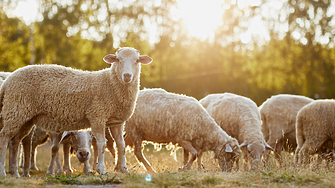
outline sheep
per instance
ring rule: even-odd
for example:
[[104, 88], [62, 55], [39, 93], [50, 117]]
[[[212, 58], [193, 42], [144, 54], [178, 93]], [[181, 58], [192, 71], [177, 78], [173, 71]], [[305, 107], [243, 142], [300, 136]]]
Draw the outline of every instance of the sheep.
[[[49, 132], [59, 132], [83, 129], [91, 127], [93, 133], [97, 139], [98, 153], [98, 157], [97, 172], [102, 175], [107, 173], [104, 162], [105, 136], [105, 127], [109, 127], [116, 142], [118, 150], [118, 159], [115, 170], [125, 173], [129, 172], [126, 164], [125, 153], [125, 146], [122, 135], [124, 124], [130, 117], [134, 111], [139, 89], [139, 80], [141, 64], [149, 64], [153, 60], [148, 56], [139, 55], [139, 51], [133, 48], [125, 47], [120, 49], [114, 54], [107, 55], [102, 59], [107, 63], [112, 64], [111, 67], [98, 71], [84, 71], [58, 65], [30, 65], [16, 70], [8, 77], [1, 87], [0, 92], [1, 115], [3, 127], [0, 133], [0, 176], [6, 176], [5, 167], [5, 163], [7, 144], [11, 138], [16, 137], [20, 140], [28, 134], [33, 125], [40, 127]], [[18, 143], [11, 146], [14, 150], [12, 157], [17, 157]], [[11, 171], [17, 172], [17, 169], [11, 166]], [[14, 173], [14, 176], [19, 177], [19, 173]]]
[[260, 163], [262, 155], [266, 150], [273, 150], [265, 141], [262, 134], [261, 129], [261, 121], [260, 114], [258, 110], [257, 105], [249, 98], [234, 94], [228, 93], [224, 93], [222, 94], [212, 94], [208, 95], [199, 101], [208, 112], [214, 119], [219, 126], [232, 137], [237, 139], [240, 144], [240, 148], [244, 154], [244, 161], [246, 162], [250, 161], [251, 167], [253, 171]]
[[156, 173], [156, 172], [142, 154], [142, 141], [146, 140], [151, 142], [165, 144], [169, 143], [176, 144], [192, 154], [191, 159], [182, 168], [182, 170], [188, 170], [197, 157], [199, 163], [202, 152], [209, 150], [214, 151], [216, 160], [217, 158], [221, 169], [230, 171], [234, 162], [239, 159], [240, 149], [237, 140], [231, 137], [218, 126], [213, 119], [200, 104], [195, 98], [176, 94], [170, 93], [162, 89], [144, 89], [139, 92], [138, 99], [135, 111], [132, 117], [126, 122], [125, 131], [134, 144], [134, 152], [139, 162], [144, 165], [148, 173]]
[[[64, 171], [67, 175], [72, 173], [70, 162], [70, 147], [71, 149], [71, 153], [76, 153], [76, 156], [80, 163], [84, 163], [84, 174], [88, 174], [92, 172], [90, 168], [89, 160], [91, 156], [91, 152], [90, 150], [92, 143], [92, 134], [90, 130], [81, 130], [77, 131], [66, 131], [62, 133], [49, 133], [52, 142], [51, 153], [51, 159], [46, 173], [53, 175], [54, 173], [54, 165], [56, 161], [57, 169], [57, 174], [62, 174]], [[63, 148], [64, 154], [63, 152], [64, 157], [63, 170], [61, 169], [60, 160], [59, 162], [58, 152], [60, 143], [63, 143]]]
[[[335, 100], [331, 99], [325, 99], [323, 100], [316, 100], [310, 103], [305, 106], [298, 112], [296, 120], [296, 133], [297, 147], [295, 153], [295, 162], [296, 164], [304, 166], [310, 163], [309, 156], [315, 154], [320, 154], [325, 153], [326, 149], [333, 150], [335, 149], [334, 140], [335, 142], [335, 124], [334, 120], [335, 108]], [[318, 159], [317, 166], [318, 166], [320, 162]]]
[[[304, 106], [308, 104], [314, 100], [307, 97], [296, 95], [284, 94], [280, 94], [271, 97], [264, 102], [259, 108], [261, 116], [262, 124], [262, 132], [265, 139], [270, 146], [274, 148], [275, 158], [278, 166], [282, 166], [281, 156], [281, 152], [283, 149], [289, 152], [293, 152], [296, 148], [296, 134], [295, 127], [296, 117], [299, 110]], [[269, 152], [264, 156], [266, 164], [268, 162]]]

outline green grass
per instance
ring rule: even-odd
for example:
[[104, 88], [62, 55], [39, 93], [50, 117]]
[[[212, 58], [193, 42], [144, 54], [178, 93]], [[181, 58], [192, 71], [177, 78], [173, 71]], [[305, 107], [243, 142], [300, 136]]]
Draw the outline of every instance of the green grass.
[[[244, 171], [240, 163], [240, 171], [235, 170], [232, 172], [221, 172], [218, 167], [217, 163], [213, 160], [213, 152], [204, 152], [202, 160], [204, 169], [197, 171], [197, 164], [194, 163], [191, 170], [186, 172], [178, 172], [178, 168], [182, 165], [182, 151], [180, 148], [176, 153], [177, 161], [174, 160], [174, 156], [167, 150], [163, 147], [162, 151], [157, 151], [152, 147], [146, 147], [144, 154], [153, 167], [158, 173], [152, 175], [151, 181], [146, 181], [146, 170], [137, 161], [132, 152], [126, 152], [127, 163], [130, 173], [124, 174], [114, 172], [114, 160], [107, 151], [105, 157], [106, 167], [109, 174], [101, 176], [97, 174], [85, 175], [82, 173], [83, 165], [78, 162], [74, 155], [71, 159], [73, 171], [72, 175], [61, 175], [51, 176], [46, 174], [47, 167], [50, 159], [50, 146], [46, 145], [38, 148], [37, 159], [37, 165], [40, 171], [31, 171], [31, 177], [27, 178], [15, 178], [8, 174], [7, 177], [0, 178], [0, 187], [65, 187], [89, 187], [89, 185], [101, 186], [108, 185], [112, 185], [116, 187], [128, 187], [132, 188], [151, 187], [249, 187], [335, 187], [335, 177], [333, 164], [328, 171], [323, 163], [318, 171], [313, 171], [306, 169], [301, 169], [295, 168], [292, 155], [288, 153], [283, 152], [283, 159], [284, 163], [282, 168], [278, 168], [275, 163], [273, 156], [270, 157], [268, 168], [259, 168], [256, 172]], [[21, 169], [18, 170], [22, 174]], [[6, 168], [8, 172], [8, 166]]]

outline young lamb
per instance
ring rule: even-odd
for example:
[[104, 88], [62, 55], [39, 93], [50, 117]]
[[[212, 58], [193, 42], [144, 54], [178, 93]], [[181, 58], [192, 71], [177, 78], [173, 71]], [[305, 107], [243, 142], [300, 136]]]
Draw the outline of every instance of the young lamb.
[[[129, 119], [135, 108], [139, 88], [140, 64], [149, 64], [153, 60], [147, 56], [139, 55], [139, 51], [133, 48], [125, 47], [118, 50], [115, 55], [111, 54], [104, 57], [104, 61], [111, 64], [111, 67], [100, 71], [83, 71], [57, 65], [30, 65], [16, 70], [8, 77], [1, 87], [0, 92], [1, 115], [3, 127], [0, 133], [0, 176], [6, 176], [5, 169], [5, 162], [7, 145], [10, 139], [15, 136], [20, 140], [28, 134], [33, 125], [40, 127], [50, 132], [59, 132], [83, 129], [91, 127], [93, 133], [97, 139], [98, 153], [98, 158], [97, 173], [102, 174], [107, 173], [104, 162], [105, 136], [105, 126], [109, 127], [116, 142], [118, 150], [118, 159], [115, 171], [128, 172], [125, 156], [125, 146], [122, 133], [125, 121]], [[14, 151], [12, 156], [17, 158], [18, 142], [11, 146]], [[20, 176], [16, 172], [13, 176]], [[17, 169], [12, 169], [12, 171], [17, 171]]]
[[[92, 134], [90, 130], [81, 130], [77, 131], [66, 131], [62, 133], [49, 133], [52, 142], [51, 153], [51, 159], [47, 171], [48, 174], [54, 174], [54, 165], [56, 161], [57, 169], [57, 174], [62, 174], [64, 171], [67, 175], [72, 173], [70, 162], [70, 147], [71, 149], [71, 153], [76, 153], [76, 156], [80, 163], [84, 163], [84, 173], [87, 174], [92, 172], [90, 168], [89, 160], [91, 156], [91, 151], [90, 151], [92, 143]], [[60, 143], [64, 144], [63, 145], [63, 152], [64, 158], [63, 169], [62, 171], [59, 159], [58, 154]]]
[[162, 89], [144, 89], [139, 92], [138, 99], [135, 111], [131, 118], [126, 122], [125, 131], [134, 144], [134, 152], [139, 162], [143, 164], [149, 173], [155, 173], [155, 171], [144, 157], [142, 151], [142, 141], [144, 140], [156, 143], [168, 143], [177, 144], [193, 156], [182, 169], [185, 170], [189, 169], [194, 161], [198, 156], [198, 163], [201, 157], [201, 153], [208, 150], [214, 151], [216, 160], [218, 159], [220, 167], [224, 170], [231, 170], [234, 162], [239, 159], [240, 149], [237, 140], [231, 137], [219, 127], [206, 111], [195, 98], [171, 93], [167, 92]]
[[[305, 106], [298, 112], [296, 120], [296, 130], [297, 148], [295, 152], [295, 162], [300, 165], [306, 165], [310, 163], [309, 156], [315, 154], [320, 154], [324, 153], [326, 149], [333, 150], [335, 149], [334, 145], [335, 137], [335, 123], [334, 119], [335, 109], [335, 100], [317, 100], [312, 102]], [[319, 159], [317, 165], [320, 161]]]
[[199, 101], [213, 118], [220, 127], [231, 136], [239, 141], [241, 150], [244, 154], [244, 159], [247, 163], [250, 159], [251, 168], [255, 170], [260, 163], [262, 155], [267, 149], [272, 149], [265, 141], [262, 134], [261, 129], [261, 123], [260, 114], [258, 110], [257, 106], [251, 99], [241, 96], [229, 93], [224, 93], [222, 94], [212, 94], [208, 95]]
[[[284, 149], [289, 152], [294, 152], [296, 148], [296, 134], [295, 127], [296, 117], [299, 110], [304, 106], [308, 104], [314, 100], [304, 96], [283, 94], [273, 96], [265, 101], [259, 108], [261, 116], [262, 122], [262, 132], [266, 141], [270, 146], [274, 148], [275, 152], [275, 158], [279, 166], [282, 166], [281, 155], [281, 151]], [[265, 162], [268, 163], [269, 151], [265, 156]]]

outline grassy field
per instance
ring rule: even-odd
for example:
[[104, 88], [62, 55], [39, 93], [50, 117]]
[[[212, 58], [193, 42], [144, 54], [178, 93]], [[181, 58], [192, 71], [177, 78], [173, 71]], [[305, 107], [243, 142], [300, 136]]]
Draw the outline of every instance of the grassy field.
[[[8, 174], [6, 178], [0, 178], [0, 187], [91, 187], [103, 187], [107, 185], [110, 187], [335, 187], [335, 176], [333, 166], [327, 171], [323, 164], [317, 172], [305, 170], [296, 169], [293, 163], [293, 156], [284, 152], [284, 167], [278, 169], [275, 164], [273, 156], [271, 156], [268, 169], [262, 168], [257, 172], [243, 171], [245, 170], [230, 172], [220, 172], [216, 162], [213, 159], [213, 152], [207, 152], [203, 154], [203, 165], [204, 169], [200, 171], [196, 170], [197, 165], [195, 162], [191, 171], [183, 172], [178, 172], [178, 168], [182, 165], [182, 150], [178, 149], [176, 153], [177, 162], [170, 151], [164, 148], [160, 151], [156, 151], [152, 146], [145, 148], [145, 155], [154, 168], [159, 173], [152, 175], [151, 181], [146, 181], [146, 172], [144, 167], [140, 166], [132, 152], [127, 152], [126, 157], [130, 174], [126, 174], [114, 173], [114, 160], [108, 152], [105, 154], [106, 167], [109, 174], [101, 176], [96, 174], [86, 175], [82, 174], [83, 165], [79, 163], [75, 156], [71, 157], [72, 162], [73, 174], [70, 176], [61, 175], [53, 176], [46, 175], [46, 171], [50, 158], [50, 145], [46, 145], [38, 148], [37, 159], [37, 166], [40, 171], [31, 171], [31, 178], [16, 178], [12, 177]], [[8, 170], [8, 165], [5, 169]]]

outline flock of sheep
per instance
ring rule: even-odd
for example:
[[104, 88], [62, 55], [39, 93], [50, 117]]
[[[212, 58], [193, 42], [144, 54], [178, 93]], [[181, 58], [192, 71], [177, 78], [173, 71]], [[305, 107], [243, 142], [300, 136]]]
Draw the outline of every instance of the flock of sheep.
[[[179, 170], [188, 170], [196, 159], [200, 170], [202, 152], [213, 151], [221, 169], [225, 171], [231, 171], [234, 165], [239, 168], [238, 164], [242, 151], [244, 158], [244, 168], [256, 169], [260, 165], [262, 160], [267, 164], [270, 152], [274, 151], [276, 161], [281, 165], [281, 150], [295, 152], [295, 161], [297, 165], [308, 165], [311, 155], [318, 154], [321, 162], [323, 156], [333, 155], [335, 134], [335, 122], [333, 116], [335, 112], [335, 100], [313, 100], [306, 97], [294, 95], [277, 95], [268, 99], [259, 107], [249, 98], [229, 93], [209, 95], [199, 101], [192, 97], [170, 93], [162, 89], [149, 89], [139, 90], [139, 85], [141, 64], [147, 65], [153, 61], [150, 57], [141, 55], [137, 49], [127, 47], [119, 49], [115, 54], [109, 54], [102, 59], [112, 67], [99, 71], [83, 71], [56, 65], [31, 65], [18, 69], [12, 73], [1, 72], [0, 107], [1, 128], [0, 135], [0, 176], [6, 176], [5, 167], [6, 151], [9, 147], [9, 173], [19, 178], [17, 161], [20, 143], [23, 147], [23, 155], [21, 163], [23, 170], [23, 176], [29, 176], [29, 169], [37, 169], [35, 151], [37, 146], [46, 142], [49, 136], [52, 143], [51, 158], [47, 173], [54, 174], [56, 162], [57, 173], [72, 173], [69, 156], [74, 150], [79, 161], [84, 163], [84, 173], [92, 172], [88, 160], [91, 156], [90, 147], [94, 147], [94, 169], [100, 174], [107, 173], [104, 161], [104, 151], [106, 146], [115, 158], [113, 143], [117, 146], [117, 159], [115, 171], [128, 173], [125, 156], [125, 145], [134, 146], [134, 153], [139, 161], [150, 174], [156, 172], [142, 154], [142, 141], [166, 144], [171, 143], [184, 148], [184, 165]], [[59, 161], [58, 150], [62, 142], [64, 151], [64, 160], [63, 169]]]

